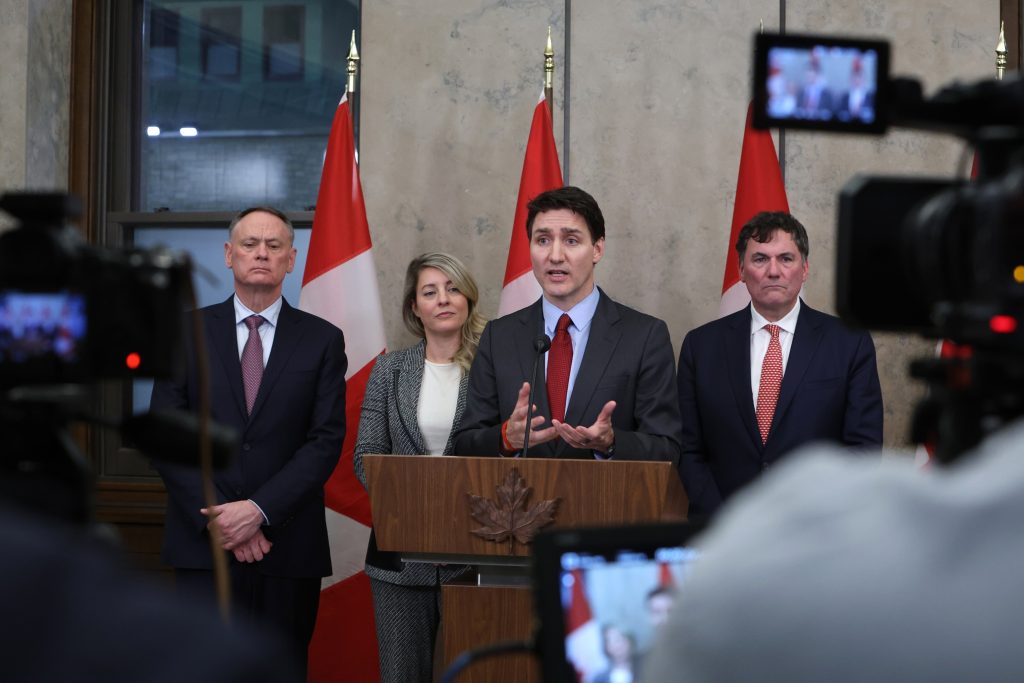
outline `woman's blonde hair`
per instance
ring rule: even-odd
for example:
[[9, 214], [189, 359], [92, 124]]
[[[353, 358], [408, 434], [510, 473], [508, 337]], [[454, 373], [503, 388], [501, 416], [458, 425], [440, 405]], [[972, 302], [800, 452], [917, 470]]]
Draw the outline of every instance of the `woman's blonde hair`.
[[428, 252], [416, 257], [409, 264], [406, 274], [402, 307], [403, 321], [406, 327], [411, 333], [420, 338], [425, 338], [425, 330], [422, 322], [412, 309], [416, 299], [416, 290], [420, 274], [424, 268], [433, 267], [444, 273], [458, 290], [466, 297], [468, 304], [468, 316], [462, 327], [460, 346], [453, 359], [464, 372], [468, 372], [477, 349], [480, 336], [484, 328], [486, 321], [477, 309], [479, 291], [474, 279], [463, 263], [457, 257], [441, 252]]

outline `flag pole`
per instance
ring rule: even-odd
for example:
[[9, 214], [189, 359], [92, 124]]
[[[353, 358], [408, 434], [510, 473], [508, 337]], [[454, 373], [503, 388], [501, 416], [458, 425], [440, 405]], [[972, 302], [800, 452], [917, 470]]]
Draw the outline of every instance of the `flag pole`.
[[553, 102], [553, 83], [554, 61], [554, 54], [551, 35], [551, 26], [549, 25], [547, 31], [547, 35], [546, 46], [544, 52], [544, 71], [545, 75], [544, 86], [544, 94], [550, 111], [552, 123], [553, 124], [554, 107]]
[[996, 57], [996, 76], [998, 80], [1002, 80], [1006, 69], [1007, 59], [1007, 51], [1004, 30], [1004, 22], [1001, 20], [998, 41], [995, 49]]
[[356, 32], [354, 28], [351, 33], [350, 48], [347, 58], [347, 78], [346, 93], [349, 98], [349, 113], [354, 125], [354, 109], [355, 105], [351, 98], [357, 91], [358, 72], [360, 59], [356, 43]]

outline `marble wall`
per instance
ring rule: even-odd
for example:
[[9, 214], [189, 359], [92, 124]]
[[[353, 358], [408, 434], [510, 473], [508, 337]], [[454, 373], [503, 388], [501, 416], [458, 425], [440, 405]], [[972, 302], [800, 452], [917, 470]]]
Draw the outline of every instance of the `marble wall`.
[[[448, 0], [427, 3], [420, 0], [377, 0], [363, 4], [360, 167], [391, 347], [398, 348], [412, 341], [400, 323], [400, 302], [405, 266], [413, 256], [427, 250], [447, 250], [469, 263], [483, 290], [482, 310], [489, 318], [496, 314], [530, 122], [543, 86], [543, 56], [547, 27], [551, 25], [556, 53], [564, 54], [564, 3], [558, 0], [510, 1], [494, 0]], [[556, 74], [555, 122], [562, 123], [562, 66]], [[560, 144], [562, 127], [556, 124], [556, 137]]]
[[67, 185], [71, 20], [72, 0], [0, 0], [0, 65], [0, 90], [4, 95], [0, 100], [0, 191], [23, 189], [66, 189]]
[[5, 190], [24, 186], [25, 165], [27, 61], [26, 57], [28, 47], [27, 32], [29, 0], [0, 0], [0, 62], [5, 66], [0, 72], [0, 91], [4, 92], [4, 97], [0, 98], [0, 189]]
[[[496, 313], [529, 121], [541, 85], [541, 57], [546, 25], [553, 25], [557, 64], [564, 65], [566, 24], [571, 52], [568, 74], [559, 73], [556, 82], [556, 136], [570, 171], [567, 180], [595, 194], [609, 223], [606, 257], [598, 267], [598, 281], [615, 298], [667, 320], [677, 349], [686, 331], [716, 316], [729, 230], [749, 83], [751, 37], [761, 19], [770, 30], [781, 21], [779, 0], [590, 0], [568, 4], [551, 0], [384, 0], [363, 5], [363, 49], [361, 170], [392, 348], [411, 342], [398, 317], [403, 265], [416, 253], [435, 248], [449, 250], [470, 262], [482, 287], [484, 313]], [[894, 40], [893, 70], [922, 77], [929, 89], [955, 78], [975, 79], [992, 75], [999, 9], [996, 0], [980, 2], [894, 0], [858, 2], [787, 0], [786, 30], [881, 36]], [[960, 144], [942, 136], [897, 131], [882, 139], [788, 133], [783, 158], [790, 207], [808, 228], [811, 238], [811, 273], [805, 295], [812, 306], [834, 311], [834, 238], [837, 191], [854, 172], [953, 174]], [[927, 342], [895, 335], [876, 335], [886, 408], [886, 442], [893, 445], [905, 443], [911, 408], [921, 390], [905, 380], [907, 360], [929, 351]], [[566, 75], [569, 80], [569, 147], [562, 146]]]

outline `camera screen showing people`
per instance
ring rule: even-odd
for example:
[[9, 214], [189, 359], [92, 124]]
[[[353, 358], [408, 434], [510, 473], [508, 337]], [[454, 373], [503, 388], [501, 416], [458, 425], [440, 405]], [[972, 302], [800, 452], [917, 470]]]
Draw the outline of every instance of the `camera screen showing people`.
[[888, 78], [888, 45], [880, 42], [791, 35], [759, 34], [756, 39], [755, 51], [754, 114], [756, 127], [771, 127], [778, 126], [870, 132], [882, 132], [886, 116], [880, 91], [885, 88]]
[[688, 542], [696, 528], [686, 524], [620, 527], [556, 532], [539, 537], [534, 551], [536, 596], [541, 624], [541, 648], [546, 680], [577, 680], [583, 683], [631, 683], [641, 680], [644, 661], [663, 625], [667, 622], [679, 588], [685, 581], [700, 552]]
[[80, 348], [86, 332], [85, 300], [83, 295], [70, 292], [22, 292], [8, 291], [0, 293], [0, 363], [17, 363], [48, 360], [64, 363], [73, 363], [78, 360]]
[[[565, 629], [565, 647], [568, 658], [585, 683], [635, 682], [639, 680], [644, 657], [653, 644], [656, 633], [667, 621], [676, 593], [698, 551], [691, 547], [660, 548], [652, 554], [625, 550], [610, 557], [602, 554], [567, 553], [562, 556], [562, 606]], [[589, 612], [590, 620], [582, 620]]]

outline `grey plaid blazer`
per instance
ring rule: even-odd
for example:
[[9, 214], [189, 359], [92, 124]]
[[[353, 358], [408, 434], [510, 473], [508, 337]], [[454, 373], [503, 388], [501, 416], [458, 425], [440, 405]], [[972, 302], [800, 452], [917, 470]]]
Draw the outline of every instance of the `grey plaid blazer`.
[[[425, 340], [412, 347], [384, 354], [378, 358], [372, 371], [365, 391], [354, 454], [354, 466], [356, 475], [365, 488], [366, 482], [362, 459], [363, 454], [389, 454], [416, 455], [425, 453], [427, 449], [418, 426], [417, 412], [425, 360]], [[372, 538], [365, 571], [372, 578], [402, 585], [434, 585], [438, 580], [445, 581], [463, 572], [466, 568], [461, 565], [452, 565], [436, 569], [431, 565], [409, 564], [398, 570], [385, 568], [402, 566], [393, 554], [378, 551]], [[445, 455], [452, 455], [454, 448], [453, 434], [458, 427], [466, 406], [468, 373], [464, 373], [460, 383], [453, 428], [444, 450]]]

